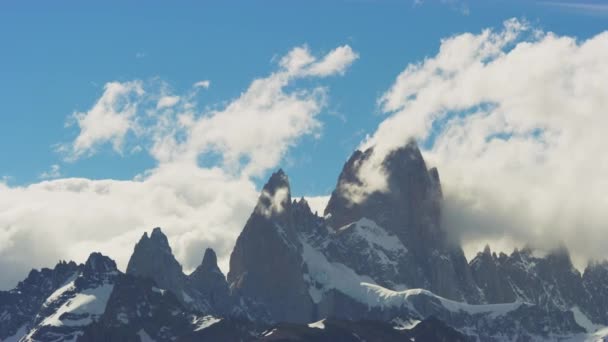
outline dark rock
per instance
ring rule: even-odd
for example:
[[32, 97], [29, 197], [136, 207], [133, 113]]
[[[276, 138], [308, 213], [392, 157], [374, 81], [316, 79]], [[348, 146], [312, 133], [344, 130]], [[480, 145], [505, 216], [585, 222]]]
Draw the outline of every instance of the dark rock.
[[280, 170], [272, 175], [264, 187], [254, 210], [238, 239], [231, 255], [228, 281], [235, 295], [247, 297], [253, 302], [263, 303], [273, 319], [297, 322], [309, 322], [312, 316], [313, 306], [308, 291], [308, 287], [302, 276], [303, 263], [301, 254], [302, 246], [296, 234], [288, 177]]
[[134, 251], [129, 261], [127, 268], [127, 274], [144, 277], [148, 277], [154, 280], [158, 287], [164, 289], [172, 291], [181, 301], [184, 301], [184, 291], [186, 278], [182, 271], [182, 267], [175, 258], [169, 245], [167, 237], [162, 232], [159, 227], [153, 229], [152, 233], [149, 238], [147, 233], [144, 233], [141, 239], [135, 246]]

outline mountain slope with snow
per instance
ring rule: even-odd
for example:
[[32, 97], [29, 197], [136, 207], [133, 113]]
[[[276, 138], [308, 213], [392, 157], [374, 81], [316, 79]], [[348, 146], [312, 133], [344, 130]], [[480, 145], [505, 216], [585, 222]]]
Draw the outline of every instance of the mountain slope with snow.
[[135, 246], [125, 274], [117, 270], [113, 260], [94, 252], [84, 264], [61, 262], [53, 269], [35, 270], [12, 291], [0, 291], [0, 341], [191, 341], [206, 340], [251, 341], [296, 340], [326, 341], [338, 338], [348, 341], [357, 336], [372, 340], [398, 341], [404, 339], [477, 341], [594, 341], [607, 337], [608, 267], [605, 263], [592, 263], [582, 274], [575, 269], [566, 250], [559, 249], [539, 258], [529, 249], [516, 250], [510, 255], [492, 253], [489, 246], [468, 263], [460, 246], [449, 240], [441, 224], [442, 191], [438, 170], [428, 168], [415, 142], [410, 141], [383, 160], [389, 188], [351, 198], [363, 181], [358, 173], [373, 153], [373, 149], [354, 153], [344, 166], [323, 218], [314, 214], [305, 199], [292, 200], [289, 179], [282, 170], [275, 172], [261, 190], [258, 202], [235, 244], [227, 277], [220, 271], [214, 250], [201, 251], [202, 262], [191, 275], [184, 273], [161, 229], [156, 228], [142, 236]]

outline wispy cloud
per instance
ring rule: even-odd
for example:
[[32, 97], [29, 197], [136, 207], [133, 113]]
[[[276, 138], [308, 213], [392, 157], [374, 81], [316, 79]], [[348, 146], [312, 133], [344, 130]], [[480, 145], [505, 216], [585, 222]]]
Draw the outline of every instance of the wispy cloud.
[[209, 80], [202, 80], [202, 81], [195, 82], [193, 86], [196, 88], [201, 88], [208, 89], [210, 87], [211, 83]]
[[49, 179], [53, 179], [61, 177], [61, 172], [60, 165], [56, 164], [52, 164], [49, 170], [42, 172], [39, 176], [39, 178], [45, 180]]
[[603, 16], [608, 15], [608, 3], [586, 2], [565, 2], [549, 1], [547, 2], [540, 2], [542, 5], [555, 7], [560, 8], [564, 10], [575, 11], [581, 13], [592, 15], [601, 15]]
[[421, 0], [413, 0], [412, 5], [415, 8], [423, 6], [426, 3], [433, 3], [433, 2], [448, 6], [452, 10], [457, 12], [462, 15], [467, 16], [470, 14], [470, 9], [467, 2], [463, 0], [437, 0], [433, 1]]

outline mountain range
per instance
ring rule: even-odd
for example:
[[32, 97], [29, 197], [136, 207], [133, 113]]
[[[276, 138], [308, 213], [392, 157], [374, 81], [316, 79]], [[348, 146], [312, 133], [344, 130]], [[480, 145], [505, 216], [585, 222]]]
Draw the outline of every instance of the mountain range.
[[592, 262], [581, 274], [573, 265], [567, 249], [560, 247], [541, 256], [529, 247], [513, 251], [510, 255], [492, 252], [488, 246], [468, 262], [459, 243], [451, 238], [442, 223], [442, 189], [438, 169], [428, 167], [415, 141], [411, 141], [390, 153], [381, 162], [388, 186], [353, 201], [353, 191], [365, 183], [360, 171], [372, 158], [375, 150], [355, 151], [345, 164], [323, 214], [313, 213], [305, 199], [292, 199], [288, 176], [281, 170], [273, 173], [263, 188], [257, 203], [237, 240], [231, 255], [229, 272], [225, 276], [218, 266], [215, 252], [211, 248], [204, 251], [201, 264], [190, 274], [184, 273], [161, 229], [156, 227], [138, 241], [124, 273], [119, 270], [113, 260], [99, 253], [92, 253], [84, 264], [61, 261], [53, 268], [34, 270], [12, 290], [0, 292], [0, 341], [382, 341], [585, 341], [608, 340], [608, 262]]

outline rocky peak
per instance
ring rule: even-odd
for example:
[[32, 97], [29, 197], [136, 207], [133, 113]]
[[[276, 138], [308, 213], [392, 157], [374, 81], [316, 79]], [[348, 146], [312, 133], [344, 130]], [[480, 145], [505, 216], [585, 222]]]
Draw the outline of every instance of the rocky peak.
[[90, 255], [84, 265], [83, 274], [96, 273], [105, 273], [118, 272], [117, 267], [115, 261], [108, 257], [103, 255], [98, 252], [94, 252], [90, 254]]
[[484, 248], [483, 253], [485, 255], [492, 255], [490, 246], [487, 243]]
[[381, 167], [386, 178], [387, 189], [375, 191], [360, 199], [354, 199], [351, 190], [369, 182], [361, 179], [360, 170], [364, 164], [369, 162], [374, 152], [373, 147], [363, 152], [357, 150], [345, 164], [338, 180], [336, 188], [332, 193], [324, 214], [329, 214], [329, 224], [336, 229], [365, 217], [370, 219], [391, 231], [401, 238], [403, 242], [411, 241], [414, 237], [426, 247], [435, 247], [433, 242], [444, 243], [430, 240], [445, 240], [440, 231], [440, 210], [441, 188], [437, 169], [428, 170], [419, 148], [414, 140], [409, 140], [407, 144], [388, 153], [382, 162]]
[[[304, 223], [303, 218], [313, 217], [313, 214], [303, 215], [301, 210], [294, 210], [287, 175], [281, 170], [277, 170], [270, 178], [262, 190], [257, 204], [237, 240], [230, 259], [230, 270], [227, 278], [232, 290], [239, 295], [249, 298], [252, 302], [264, 303], [271, 316], [278, 320], [305, 321], [310, 318], [312, 302], [307, 293], [307, 287], [303, 280], [302, 269], [301, 242], [298, 237], [296, 229]], [[301, 209], [300, 205], [294, 206]]]
[[134, 251], [129, 261], [127, 268], [127, 274], [151, 278], [154, 280], [159, 287], [173, 291], [179, 299], [181, 299], [185, 276], [183, 276], [182, 267], [173, 255], [166, 236], [162, 232], [160, 228], [154, 228], [150, 237], [146, 232], [135, 246]]
[[215, 251], [211, 248], [207, 248], [205, 251], [203, 259], [201, 264], [199, 267], [205, 270], [212, 270], [219, 269], [219, 268], [217, 264], [217, 257]]
[[265, 217], [284, 221], [289, 214], [291, 207], [291, 195], [289, 181], [287, 176], [282, 169], [280, 169], [274, 173], [273, 173], [263, 188], [260, 195], [256, 206], [254, 212]]
[[230, 309], [230, 300], [229, 287], [225, 277], [221, 271], [217, 264], [217, 256], [213, 249], [207, 247], [202, 262], [193, 273], [188, 276], [189, 283], [194, 292], [199, 294], [200, 298], [207, 303], [209, 313], [227, 313]]

